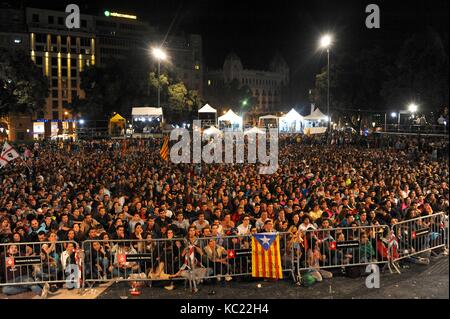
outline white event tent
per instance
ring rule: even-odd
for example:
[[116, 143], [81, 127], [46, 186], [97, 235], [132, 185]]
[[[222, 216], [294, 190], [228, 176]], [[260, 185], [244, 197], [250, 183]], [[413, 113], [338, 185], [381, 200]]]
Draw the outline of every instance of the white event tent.
[[[258, 120], [258, 126], [260, 127], [278, 127], [279, 125], [279, 119], [277, 116], [273, 115], [267, 115], [263, 116], [260, 116]], [[274, 126], [270, 123], [272, 122], [275, 121], [276, 125]]]
[[152, 119], [156, 118], [160, 118], [161, 121], [163, 119], [163, 115], [162, 108], [154, 107], [133, 107], [132, 110], [132, 120], [135, 121], [142, 121], [142, 122], [154, 120]]
[[217, 110], [212, 107], [209, 104], [205, 104], [203, 107], [198, 110], [198, 119], [203, 121], [202, 122], [202, 127], [205, 126], [217, 125]]
[[299, 114], [296, 110], [292, 108], [288, 113], [279, 118], [279, 128], [280, 132], [297, 133], [301, 133], [303, 128], [303, 123], [304, 119], [302, 115]]
[[311, 113], [307, 116], [304, 117], [305, 123], [305, 133], [308, 134], [318, 134], [323, 133], [325, 132], [327, 128], [328, 116], [321, 112], [319, 108], [315, 108], [315, 107], [312, 103], [311, 108]]
[[230, 110], [223, 115], [218, 118], [219, 129], [220, 128], [224, 130], [238, 131], [242, 131], [243, 127], [243, 118], [238, 115], [230, 109]]

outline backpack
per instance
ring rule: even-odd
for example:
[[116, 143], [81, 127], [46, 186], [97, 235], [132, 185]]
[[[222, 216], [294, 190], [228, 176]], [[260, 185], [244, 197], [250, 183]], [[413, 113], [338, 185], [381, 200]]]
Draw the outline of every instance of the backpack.
[[303, 286], [308, 287], [312, 286], [316, 281], [316, 279], [309, 273], [307, 273], [302, 276], [301, 282]]

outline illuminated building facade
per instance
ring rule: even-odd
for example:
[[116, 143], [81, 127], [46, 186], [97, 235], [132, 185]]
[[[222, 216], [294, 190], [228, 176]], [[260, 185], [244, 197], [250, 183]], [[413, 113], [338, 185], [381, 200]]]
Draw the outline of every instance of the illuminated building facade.
[[225, 83], [229, 83], [234, 80], [237, 80], [241, 86], [248, 86], [256, 100], [255, 110], [259, 112], [266, 112], [279, 111], [286, 108], [286, 93], [289, 83], [289, 67], [280, 55], [275, 55], [269, 66], [269, 70], [256, 70], [244, 69], [243, 65], [239, 57], [234, 53], [230, 53], [226, 58], [224, 62], [223, 69], [219, 70], [212, 70], [207, 72], [205, 78], [205, 93], [207, 98], [215, 91], [214, 88], [223, 86]]

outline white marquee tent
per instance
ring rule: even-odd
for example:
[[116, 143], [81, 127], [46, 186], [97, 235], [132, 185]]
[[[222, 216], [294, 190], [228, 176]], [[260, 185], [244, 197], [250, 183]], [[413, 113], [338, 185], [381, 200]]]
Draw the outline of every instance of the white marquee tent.
[[311, 114], [308, 115], [304, 117], [304, 120], [309, 121], [327, 121], [328, 119], [328, 118], [325, 114], [321, 112], [319, 108], [316, 108], [314, 111], [314, 106], [312, 106], [311, 110]]
[[208, 104], [205, 104], [203, 107], [198, 110], [198, 113], [215, 113], [216, 115], [217, 111], [217, 110], [212, 107]]
[[222, 126], [225, 130], [240, 131], [242, 131], [243, 127], [243, 118], [238, 115], [230, 109], [230, 110], [223, 115], [218, 118], [219, 128]]
[[152, 107], [133, 107], [132, 110], [132, 122], [138, 121], [145, 122], [147, 121], [150, 122], [155, 119], [158, 119], [158, 121], [163, 121], [163, 115], [162, 108]]
[[258, 120], [258, 125], [259, 127], [266, 126], [266, 123], [269, 123], [270, 125], [270, 121], [274, 121], [275, 119], [276, 124], [277, 125], [273, 127], [278, 127], [279, 122], [279, 118], [277, 116], [273, 115], [266, 115], [264, 116], [260, 116]]
[[205, 104], [203, 107], [198, 110], [198, 119], [202, 121], [202, 127], [207, 127], [213, 125], [217, 125], [217, 110], [210, 106], [209, 104]]
[[279, 126], [280, 132], [301, 133], [303, 127], [304, 117], [298, 113], [295, 109], [292, 108], [288, 113], [279, 118]]

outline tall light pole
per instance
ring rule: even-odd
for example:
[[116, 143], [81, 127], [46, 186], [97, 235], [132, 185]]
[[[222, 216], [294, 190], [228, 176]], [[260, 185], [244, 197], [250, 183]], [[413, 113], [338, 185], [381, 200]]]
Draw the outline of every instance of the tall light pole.
[[152, 51], [153, 56], [157, 59], [158, 63], [158, 108], [160, 108], [160, 65], [162, 60], [166, 60], [167, 58], [167, 56], [165, 52], [160, 48], [153, 48]]
[[320, 40], [320, 46], [321, 48], [326, 49], [327, 53], [327, 111], [328, 123], [328, 127], [330, 127], [331, 120], [329, 106], [330, 108], [330, 47], [332, 43], [332, 36], [329, 34], [325, 34], [327, 35], [322, 36]]

